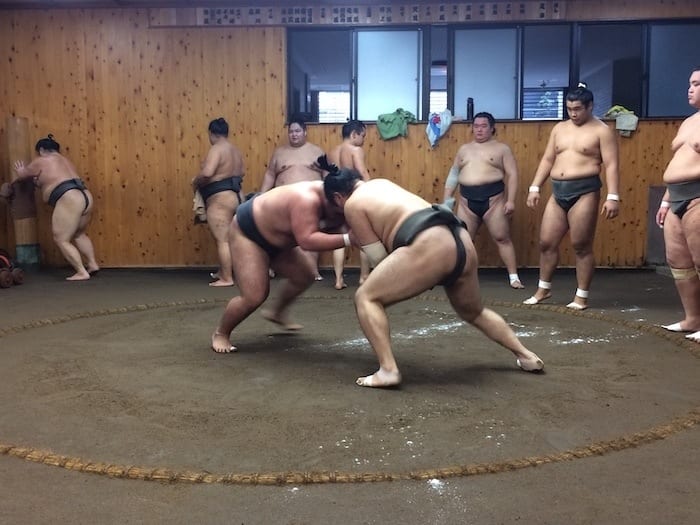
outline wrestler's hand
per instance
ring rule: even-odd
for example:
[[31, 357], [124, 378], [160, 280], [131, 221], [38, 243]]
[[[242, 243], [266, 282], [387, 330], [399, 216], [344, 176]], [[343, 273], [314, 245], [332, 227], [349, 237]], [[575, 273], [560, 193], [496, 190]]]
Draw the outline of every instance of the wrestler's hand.
[[22, 160], [18, 160], [14, 162], [13, 166], [15, 170], [18, 174], [25, 168], [25, 165], [23, 161]]
[[604, 215], [606, 219], [611, 219], [616, 217], [619, 213], [619, 202], [614, 200], [606, 200], [601, 210], [601, 215]]
[[540, 198], [540, 193], [538, 192], [529, 192], [528, 194], [526, 203], [529, 208], [535, 208], [538, 206]]
[[666, 216], [668, 214], [669, 208], [668, 206], [660, 206], [657, 212], [656, 217], [656, 223], [659, 227], [663, 229]]
[[507, 201], [504, 206], [504, 211], [505, 215], [510, 217], [514, 213], [515, 209], [515, 207], [514, 203], [510, 202]]

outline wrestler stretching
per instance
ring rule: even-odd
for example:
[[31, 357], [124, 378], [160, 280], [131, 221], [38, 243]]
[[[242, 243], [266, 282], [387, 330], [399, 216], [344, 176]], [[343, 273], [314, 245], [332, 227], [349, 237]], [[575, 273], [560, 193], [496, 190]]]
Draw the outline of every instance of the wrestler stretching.
[[[27, 166], [19, 159], [13, 164], [17, 175], [17, 181], [33, 177], [37, 186], [41, 189], [43, 200], [54, 208], [52, 216], [52, 231], [54, 240], [65, 258], [76, 272], [65, 279], [71, 281], [87, 280], [100, 270], [95, 257], [93, 244], [85, 232], [91, 218], [94, 203], [92, 195], [85, 186], [72, 162], [60, 153], [60, 146], [54, 139], [50, 133], [47, 138], [40, 139], [34, 148], [39, 155]], [[86, 263], [82, 264], [84, 256]]]

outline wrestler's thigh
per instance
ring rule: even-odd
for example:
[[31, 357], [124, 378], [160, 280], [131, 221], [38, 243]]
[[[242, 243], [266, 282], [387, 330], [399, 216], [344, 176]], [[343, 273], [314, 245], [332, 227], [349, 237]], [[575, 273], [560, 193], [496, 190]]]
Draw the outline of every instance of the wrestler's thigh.
[[265, 296], [269, 293], [269, 279], [268, 268], [270, 263], [266, 252], [242, 233], [234, 221], [228, 238], [232, 256], [232, 265], [234, 277], [242, 295], [250, 296], [254, 295]]
[[457, 214], [458, 217], [465, 222], [468, 231], [472, 239], [475, 237], [481, 224], [481, 218], [471, 211], [468, 207], [468, 200], [460, 195], [458, 199]]
[[695, 266], [700, 268], [700, 198], [696, 198], [688, 207], [681, 221], [682, 230], [686, 240], [687, 246]]
[[558, 245], [561, 241], [569, 228], [569, 225], [566, 213], [556, 202], [552, 195], [547, 202], [542, 218], [540, 229], [540, 242], [544, 244]]
[[593, 243], [598, 216], [599, 192], [593, 192], [582, 195], [572, 208], [568, 211], [568, 220], [570, 227], [570, 232], [572, 245], [585, 245]]
[[238, 203], [235, 193], [231, 192], [222, 192], [209, 198], [207, 209], [207, 222], [212, 232], [216, 239], [225, 241], [231, 221], [235, 213]]
[[470, 320], [477, 316], [483, 308], [480, 292], [480, 288], [478, 278], [478, 256], [474, 246], [470, 243], [465, 242], [465, 247], [467, 255], [466, 263], [462, 274], [456, 282], [450, 286], [445, 288], [445, 292], [451, 304], [455, 310], [462, 318]]
[[[55, 239], [65, 241], [70, 241], [75, 235], [79, 229], [85, 202], [81, 192], [72, 190], [65, 193], [58, 201], [55, 206], [52, 216], [52, 232]], [[79, 197], [79, 201], [76, 197]]]
[[445, 228], [431, 228], [419, 234], [411, 245], [402, 247], [389, 254], [369, 275], [357, 292], [357, 298], [373, 301], [378, 301], [382, 304], [388, 306], [415, 296], [435, 286], [451, 272], [456, 264], [457, 250], [452, 234]]
[[508, 240], [510, 237], [510, 217], [505, 212], [505, 198], [503, 193], [491, 198], [488, 210], [484, 216], [484, 221], [489, 232], [492, 237], [497, 240]]
[[692, 266], [692, 258], [683, 231], [680, 218], [670, 211], [666, 216], [663, 227], [666, 260], [668, 265], [674, 268], [688, 268]]

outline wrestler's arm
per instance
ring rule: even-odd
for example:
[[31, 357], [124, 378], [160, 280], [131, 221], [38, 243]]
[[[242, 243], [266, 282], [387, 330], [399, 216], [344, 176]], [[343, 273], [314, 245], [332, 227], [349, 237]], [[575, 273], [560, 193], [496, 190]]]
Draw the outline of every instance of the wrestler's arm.
[[365, 182], [371, 179], [370, 174], [365, 164], [365, 155], [364, 150], [360, 147], [355, 147], [352, 151], [353, 168], [359, 172]]
[[504, 144], [504, 154], [503, 158], [504, 176], [504, 181], [506, 189], [506, 196], [505, 213], [510, 216], [515, 211], [515, 197], [517, 193], [518, 185], [518, 173], [516, 160], [510, 148]]
[[317, 252], [328, 251], [343, 247], [350, 244], [349, 238], [349, 234], [330, 234], [319, 231], [320, 209], [321, 204], [316, 196], [296, 195], [292, 197], [295, 201], [290, 204], [290, 226], [297, 243], [304, 250]]
[[444, 189], [443, 202], [447, 202], [448, 199], [452, 198], [459, 183], [460, 164], [461, 154], [463, 146], [459, 148], [459, 149], [446, 178]]
[[616, 217], [619, 212], [619, 159], [617, 137], [613, 131], [606, 125], [602, 131], [600, 141], [601, 158], [605, 168], [607, 192], [608, 192], [604, 203], [601, 212], [608, 219]]
[[656, 214], [656, 224], [661, 228], [663, 228], [666, 216], [669, 210], [670, 206], [670, 194], [667, 188], [663, 196]]
[[271, 157], [261, 183], [260, 192], [264, 192], [269, 190], [273, 188], [275, 184], [276, 179], [277, 167], [277, 152], [275, 151]]
[[206, 184], [210, 178], [216, 174], [216, 170], [220, 163], [220, 152], [211, 147], [208, 153], [198, 175], [195, 176], [192, 182], [193, 186], [198, 187]]
[[41, 163], [40, 158], [36, 158], [26, 166], [22, 160], [15, 161], [14, 165], [14, 169], [17, 175], [16, 180], [23, 180], [28, 178], [37, 177], [41, 174]]
[[561, 124], [557, 124], [553, 129], [548, 140], [546, 147], [528, 191], [527, 202], [527, 206], [531, 208], [535, 208], [539, 202], [540, 195], [539, 191], [541, 186], [549, 176], [556, 157], [556, 152], [555, 147], [557, 130]]

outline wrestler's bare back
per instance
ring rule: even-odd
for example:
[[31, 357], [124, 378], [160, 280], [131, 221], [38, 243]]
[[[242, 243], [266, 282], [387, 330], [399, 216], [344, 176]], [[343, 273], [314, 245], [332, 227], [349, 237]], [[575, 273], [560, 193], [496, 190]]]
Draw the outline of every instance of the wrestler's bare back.
[[[429, 207], [430, 203], [386, 179], [373, 179], [366, 182], [360, 183], [346, 203], [345, 208], [345, 214], [349, 224], [360, 240], [367, 234], [359, 223], [365, 223], [365, 227], [369, 227], [390, 252], [397, 231], [407, 217], [419, 210]], [[358, 217], [357, 221], [352, 219]]]
[[36, 158], [27, 166], [27, 170], [32, 173], [37, 174], [35, 178], [37, 186], [41, 189], [43, 201], [48, 202], [49, 197], [54, 188], [64, 181], [80, 177], [79, 176], [76, 169], [72, 162], [58, 152], [50, 152], [42, 155]]
[[242, 154], [238, 148], [226, 140], [223, 140], [211, 146], [204, 163], [206, 167], [213, 171], [213, 175], [207, 178], [206, 183], [210, 183], [225, 179], [234, 176], [244, 176], [244, 166]]

